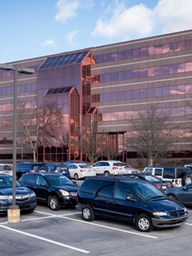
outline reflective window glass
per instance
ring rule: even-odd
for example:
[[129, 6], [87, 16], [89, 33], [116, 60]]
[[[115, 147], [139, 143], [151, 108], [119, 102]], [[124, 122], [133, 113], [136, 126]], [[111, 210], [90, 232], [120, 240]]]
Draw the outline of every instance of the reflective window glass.
[[192, 50], [192, 40], [187, 40], [186, 43], [186, 50]]
[[148, 48], [148, 55], [154, 55], [155, 53], [155, 51], [154, 46], [152, 46]]
[[141, 69], [140, 72], [140, 77], [147, 77], [148, 75], [148, 70], [146, 69]]
[[117, 53], [111, 53], [111, 61], [115, 61], [119, 58], [117, 58]]
[[140, 56], [143, 57], [148, 55], [148, 48], [141, 48], [140, 51]]
[[155, 54], [159, 54], [163, 53], [163, 46], [161, 45], [157, 45], [154, 47], [155, 53]]
[[163, 47], [163, 53], [168, 53], [170, 51], [170, 47], [169, 44], [164, 44]]
[[125, 51], [125, 57], [128, 58], [132, 58], [132, 50], [129, 50]]
[[173, 42], [175, 43], [170, 43], [170, 51], [176, 51], [178, 49], [178, 45], [177, 42]]
[[173, 73], [177, 73], [178, 71], [178, 65], [177, 64], [174, 64], [170, 65], [170, 74]]
[[118, 60], [122, 60], [125, 59], [125, 51], [122, 51], [117, 53], [117, 58]]
[[140, 53], [140, 50], [138, 49], [134, 49], [132, 55], [133, 53], [133, 58], [139, 57]]
[[140, 76], [140, 70], [133, 70], [132, 72], [133, 78], [139, 78]]
[[187, 72], [192, 71], [192, 62], [187, 62], [186, 65], [186, 70]]
[[125, 94], [126, 99], [132, 99], [133, 97], [133, 91], [126, 91]]
[[178, 50], [185, 50], [185, 42], [183, 41], [179, 42], [178, 43]]
[[170, 72], [170, 70], [169, 66], [163, 66], [162, 69], [162, 74], [169, 74]]

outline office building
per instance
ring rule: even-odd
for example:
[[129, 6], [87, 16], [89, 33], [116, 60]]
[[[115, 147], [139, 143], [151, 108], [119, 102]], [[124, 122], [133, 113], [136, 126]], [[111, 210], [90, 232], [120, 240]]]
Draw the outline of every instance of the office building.
[[[126, 137], [129, 130], [129, 114], [148, 109], [156, 103], [160, 109], [172, 111], [171, 122], [177, 125], [181, 135], [179, 139], [172, 148], [174, 152], [173, 156], [184, 158], [192, 157], [191, 151], [190, 116], [192, 109], [190, 105], [192, 89], [192, 30], [179, 32], [135, 40], [74, 51], [62, 53], [9, 63], [16, 66], [34, 68], [36, 72], [30, 76], [18, 74], [18, 108], [22, 113], [22, 109], [28, 109], [32, 118], [33, 109], [54, 103], [63, 115], [62, 123], [57, 127], [57, 136], [48, 141], [44, 132], [36, 153], [38, 161], [62, 161], [72, 158], [83, 158], [84, 152], [74, 142], [81, 144], [82, 127], [87, 126], [95, 121], [97, 126], [97, 133], [106, 135], [108, 145], [115, 149], [116, 156], [122, 155], [122, 160], [129, 160], [134, 163], [135, 152], [126, 142]], [[0, 126], [0, 159], [12, 159], [12, 137], [13, 123], [12, 119], [13, 93], [13, 71], [1, 71], [0, 72], [0, 115], [1, 119]], [[17, 150], [19, 159], [27, 159], [31, 157], [31, 148], [26, 148], [24, 136], [25, 127], [18, 122], [18, 146]], [[36, 125], [30, 124], [34, 132], [34, 141], [35, 139]], [[114, 151], [112, 155], [108, 154], [108, 158], [114, 157]]]

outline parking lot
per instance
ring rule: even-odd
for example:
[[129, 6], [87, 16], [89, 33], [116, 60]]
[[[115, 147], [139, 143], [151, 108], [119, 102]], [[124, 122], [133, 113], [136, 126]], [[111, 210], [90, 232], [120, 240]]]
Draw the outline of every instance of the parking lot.
[[138, 232], [134, 226], [126, 223], [103, 219], [97, 219], [92, 222], [83, 221], [81, 217], [81, 213], [74, 209], [62, 209], [58, 211], [52, 211], [47, 207], [39, 204], [35, 211], [31, 214], [21, 214], [20, 218], [20, 222], [13, 224], [7, 222], [7, 216], [0, 217], [0, 233], [1, 237], [0, 241], [1, 255], [27, 255], [31, 256], [35, 255], [42, 256], [71, 256], [88, 254], [91, 255], [114, 256], [129, 255], [133, 256], [146, 255], [180, 255], [191, 256], [192, 244], [191, 246], [192, 228], [192, 209], [189, 209], [190, 216], [185, 224], [178, 228], [162, 230], [155, 230], [149, 233]]

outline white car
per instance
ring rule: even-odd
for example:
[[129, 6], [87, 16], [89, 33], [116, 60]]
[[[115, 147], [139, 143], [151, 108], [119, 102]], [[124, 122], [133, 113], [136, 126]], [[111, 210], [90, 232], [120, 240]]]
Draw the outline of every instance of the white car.
[[97, 175], [102, 175], [106, 176], [111, 175], [122, 175], [127, 173], [127, 171], [126, 167], [124, 163], [120, 161], [110, 160], [106, 161], [99, 161], [92, 165], [93, 169], [94, 169]]
[[88, 177], [92, 177], [97, 175], [96, 174], [93, 168], [85, 163], [76, 163], [71, 164], [68, 164], [68, 166], [70, 174], [70, 178], [73, 179], [77, 180], [80, 179]]
[[132, 167], [126, 163], [122, 163], [125, 165], [126, 169], [126, 173], [128, 174], [135, 173], [139, 173], [139, 170], [136, 169]]
[[1, 163], [0, 166], [0, 174], [6, 174], [13, 175], [13, 166], [14, 165], [10, 164]]

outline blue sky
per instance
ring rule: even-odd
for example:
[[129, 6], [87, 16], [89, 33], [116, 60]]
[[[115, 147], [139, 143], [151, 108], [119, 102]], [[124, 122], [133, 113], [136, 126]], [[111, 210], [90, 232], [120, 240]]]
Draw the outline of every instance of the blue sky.
[[184, 30], [192, 29], [192, 0], [94, 0], [0, 0], [0, 22], [1, 26], [0, 49], [0, 63], [5, 63], [20, 60], [33, 58], [58, 53], [82, 49], [97, 46], [164, 34]]

